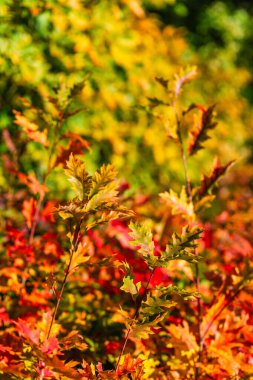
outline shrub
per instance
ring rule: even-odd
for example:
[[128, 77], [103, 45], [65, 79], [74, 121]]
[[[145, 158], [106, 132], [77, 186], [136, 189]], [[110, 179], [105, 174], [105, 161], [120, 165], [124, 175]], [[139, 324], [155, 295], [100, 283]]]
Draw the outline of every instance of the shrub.
[[[186, 183], [178, 193], [171, 189], [160, 194], [160, 200], [142, 195], [129, 194], [129, 184], [117, 180], [115, 169], [110, 165], [104, 165], [93, 174], [89, 174], [84, 163], [78, 156], [91, 147], [85, 139], [64, 130], [65, 121], [79, 110], [73, 109], [72, 100], [76, 93], [81, 90], [83, 83], [69, 89], [65, 98], [60, 90], [49, 101], [53, 111], [47, 115], [24, 101], [31, 119], [21, 112], [15, 111], [15, 123], [20, 126], [19, 142], [5, 131], [9, 152], [5, 156], [5, 169], [10, 175], [11, 191], [4, 194], [5, 218], [4, 248], [1, 264], [1, 291], [3, 302], [1, 309], [1, 371], [4, 378], [41, 379], [121, 379], [128, 378], [137, 379], [236, 378], [251, 375], [250, 334], [252, 330], [250, 311], [252, 273], [251, 220], [247, 215], [250, 200], [247, 191], [240, 192], [241, 201], [225, 199], [225, 208], [215, 217], [207, 212], [215, 197], [213, 191], [219, 179], [231, 167], [232, 161], [222, 165], [216, 159], [209, 175], [203, 175], [199, 185], [194, 185], [189, 177], [188, 167], [190, 158], [202, 149], [217, 123], [214, 108], [193, 104], [184, 111], [178, 100], [185, 84], [195, 76], [195, 68], [188, 68], [169, 81], [162, 78], [156, 79], [164, 89], [167, 102], [155, 98], [149, 100], [150, 104], [146, 111], [152, 113], [155, 105], [172, 108], [176, 122], [174, 128], [168, 129], [168, 136], [180, 151]], [[43, 176], [39, 178], [32, 172], [26, 172], [16, 144], [26, 149], [25, 160], [29, 159], [29, 140], [39, 150], [43, 150], [45, 164]], [[58, 167], [66, 166], [65, 172], [73, 188], [71, 197], [63, 202], [63, 193], [51, 199], [47, 183]], [[195, 114], [195, 126], [188, 125], [190, 112]], [[48, 136], [44, 124], [49, 120], [52, 128]]]
[[[252, 171], [247, 124], [250, 114], [246, 105], [235, 92], [249, 80], [247, 70], [223, 66], [221, 56], [202, 63], [190, 49], [180, 31], [161, 24], [139, 1], [57, 2], [20, 1], [18, 5], [10, 0], [0, 5], [4, 18], [1, 24], [1, 74], [0, 87], [5, 95], [0, 119], [2, 131], [1, 212], [0, 290], [2, 302], [0, 309], [0, 374], [3, 379], [155, 379], [237, 379], [252, 377]], [[186, 57], [189, 63], [198, 63], [204, 78], [184, 89], [196, 76], [196, 66], [185, 66]], [[209, 95], [219, 101], [218, 106], [204, 104]], [[238, 73], [236, 87], [227, 92], [229, 82]], [[247, 159], [232, 166], [241, 153]], [[216, 109], [222, 120], [217, 124]], [[224, 129], [225, 121], [230, 128]], [[217, 153], [220, 159], [212, 157]]]

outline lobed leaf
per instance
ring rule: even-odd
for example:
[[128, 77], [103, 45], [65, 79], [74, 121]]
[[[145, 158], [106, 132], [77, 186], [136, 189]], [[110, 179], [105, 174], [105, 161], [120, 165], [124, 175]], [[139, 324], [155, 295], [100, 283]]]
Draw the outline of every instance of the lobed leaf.
[[109, 206], [117, 202], [118, 189], [117, 191], [118, 184], [115, 182], [111, 182], [104, 186], [102, 187], [95, 192], [87, 203], [83, 209], [84, 212], [88, 212], [91, 210], [95, 210], [102, 207], [107, 205]]
[[173, 298], [174, 295], [178, 295], [185, 300], [193, 300], [197, 297], [199, 297], [199, 294], [195, 292], [189, 292], [183, 289], [177, 287], [170, 284], [171, 285], [165, 286], [158, 286], [148, 294], [146, 300], [143, 304], [141, 311], [141, 314], [147, 319], [154, 315], [161, 315], [167, 313], [169, 309], [177, 305], [177, 302]]
[[198, 198], [199, 199], [201, 199], [207, 195], [209, 190], [214, 186], [221, 177], [221, 176], [225, 174], [228, 169], [234, 164], [234, 161], [230, 161], [225, 165], [224, 166], [220, 164], [219, 159], [215, 158], [211, 172], [209, 176], [204, 175], [201, 180], [201, 184], [199, 188], [194, 189], [194, 196]]
[[128, 275], [123, 278], [123, 285], [119, 288], [122, 290], [133, 295], [134, 295], [138, 294], [141, 286], [141, 282], [134, 283], [134, 278], [132, 275]]
[[46, 192], [48, 192], [48, 188], [45, 185], [41, 184], [33, 174], [26, 175], [23, 173], [19, 172], [17, 174], [21, 183], [25, 184], [28, 187], [32, 194], [39, 194], [39, 198], [43, 198]]
[[76, 191], [78, 199], [81, 201], [85, 199], [86, 199], [87, 195], [90, 190], [91, 186], [91, 178], [87, 172], [84, 163], [79, 159], [71, 153], [69, 157], [69, 159], [66, 163], [67, 168], [65, 170], [66, 175], [67, 175], [69, 180], [71, 183], [74, 190]]
[[153, 328], [157, 326], [164, 318], [164, 316], [158, 315], [151, 321], [145, 322], [147, 321], [140, 322], [135, 324], [132, 329], [130, 333], [130, 337], [132, 338], [141, 339], [148, 339], [149, 337], [149, 335], [154, 334]]
[[190, 218], [194, 219], [195, 217], [193, 203], [188, 199], [185, 187], [182, 187], [182, 189], [180, 195], [177, 195], [172, 189], [168, 192], [161, 193], [159, 194], [163, 202], [170, 207], [171, 207], [173, 216], [174, 215], [181, 215], [186, 218]]
[[69, 263], [70, 261], [69, 272], [70, 273], [71, 273], [77, 269], [80, 265], [85, 263], [90, 260], [91, 256], [89, 255], [89, 251], [90, 247], [88, 242], [87, 241], [83, 241], [79, 243], [77, 249], [73, 251], [71, 258], [71, 261], [68, 260]]
[[95, 195], [102, 191], [105, 191], [107, 188], [109, 184], [111, 188], [111, 191], [113, 188], [116, 192], [116, 190], [118, 186], [118, 182], [116, 180], [116, 173], [117, 175], [115, 168], [110, 164], [107, 165], [103, 165], [100, 170], [97, 170], [94, 174], [93, 178], [92, 179], [91, 188], [89, 194], [89, 199], [93, 197]]
[[190, 263], [196, 263], [203, 258], [199, 255], [195, 254], [196, 243], [195, 241], [200, 238], [200, 234], [204, 231], [197, 226], [190, 229], [189, 226], [184, 226], [180, 237], [177, 233], [173, 234], [172, 241], [166, 246], [166, 250], [161, 253], [161, 255], [157, 261], [156, 266], [167, 267], [170, 261], [175, 260], [182, 260], [186, 261]]
[[150, 228], [145, 225], [132, 222], [128, 225], [132, 232], [128, 233], [133, 239], [130, 243], [133, 245], [138, 246], [138, 251], [145, 257], [154, 257], [154, 245], [152, 233]]
[[201, 110], [202, 114], [202, 115], [200, 123], [196, 121], [196, 125], [195, 127], [190, 133], [191, 138], [189, 143], [188, 150], [189, 154], [192, 155], [196, 153], [201, 149], [203, 148], [203, 143], [209, 139], [210, 138], [208, 134], [210, 130], [214, 129], [217, 124], [218, 123], [214, 120], [215, 114], [214, 110], [215, 106], [213, 105], [206, 109], [202, 108], [204, 107], [196, 106]]
[[14, 119], [15, 124], [16, 124], [22, 127], [24, 132], [25, 132], [29, 139], [33, 140], [32, 141], [41, 143], [46, 149], [49, 145], [47, 138], [47, 130], [45, 129], [41, 132], [40, 129], [38, 125], [32, 122], [25, 116], [18, 111], [14, 110], [15, 120]]
[[90, 149], [90, 145], [87, 140], [75, 133], [70, 131], [68, 132], [62, 136], [62, 139], [69, 139], [68, 142], [67, 146], [65, 147], [60, 146], [58, 150], [58, 154], [56, 160], [55, 165], [57, 165], [65, 163], [68, 159], [70, 157], [71, 153], [75, 155], [79, 155], [83, 154], [83, 150], [87, 150]]

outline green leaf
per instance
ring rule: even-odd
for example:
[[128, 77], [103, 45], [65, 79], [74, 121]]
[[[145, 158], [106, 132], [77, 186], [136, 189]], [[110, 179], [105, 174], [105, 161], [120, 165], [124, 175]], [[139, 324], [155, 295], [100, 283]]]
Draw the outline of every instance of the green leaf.
[[149, 105], [152, 108], [154, 108], [161, 105], [164, 106], [170, 106], [170, 104], [165, 102], [162, 100], [155, 97], [148, 97]]
[[131, 241], [131, 245], [138, 246], [138, 251], [145, 257], [154, 257], [154, 244], [151, 229], [145, 225], [143, 225], [136, 223], [132, 222], [129, 224], [129, 228], [133, 231], [128, 234], [134, 239]]
[[166, 317], [168, 310], [177, 305], [177, 300], [174, 296], [179, 296], [185, 300], [195, 300], [195, 298], [200, 296], [199, 293], [193, 292], [189, 292], [183, 289], [180, 289], [176, 286], [171, 285], [165, 286], [160, 285], [151, 291], [147, 296], [146, 300], [143, 304], [141, 310], [141, 315], [144, 321], [148, 321], [153, 320], [154, 316]]
[[109, 206], [117, 201], [117, 196], [118, 192], [115, 188], [115, 186], [113, 183], [109, 185], [104, 189], [100, 191], [91, 198], [87, 203], [83, 210], [85, 212], [89, 212], [90, 210], [94, 210], [98, 209], [103, 206], [107, 205]]
[[204, 231], [197, 226], [190, 229], [189, 226], [184, 226], [180, 237], [178, 234], [173, 234], [172, 238], [172, 242], [169, 242], [167, 246], [165, 251], [161, 253], [161, 255], [156, 264], [157, 266], [166, 267], [168, 266], [169, 261], [176, 260], [182, 260], [186, 261], [190, 263], [196, 263], [202, 260], [202, 256], [195, 254], [196, 240], [199, 239], [201, 234]]
[[133, 295], [134, 295], [138, 294], [141, 286], [141, 282], [139, 282], [135, 284], [134, 281], [134, 277], [130, 275], [128, 275], [123, 278], [123, 284], [120, 289], [124, 291]]
[[140, 323], [140, 322], [135, 324], [132, 329], [130, 333], [130, 337], [140, 339], [147, 339], [150, 337], [148, 336], [155, 333], [151, 329], [155, 327], [164, 319], [164, 315], [161, 316], [158, 316], [152, 319], [152, 321], [147, 321], [149, 322], [144, 321]]

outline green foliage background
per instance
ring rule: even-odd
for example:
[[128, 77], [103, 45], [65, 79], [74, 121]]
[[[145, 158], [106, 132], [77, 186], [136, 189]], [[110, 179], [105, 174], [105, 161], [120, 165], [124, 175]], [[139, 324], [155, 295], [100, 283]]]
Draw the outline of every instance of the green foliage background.
[[[87, 157], [89, 168], [94, 169], [103, 162], [112, 162], [120, 172], [134, 187], [150, 193], [166, 188], [175, 180], [183, 180], [182, 172], [175, 147], [166, 137], [165, 121], [153, 117], [137, 107], [148, 105], [147, 97], [165, 98], [162, 90], [155, 80], [156, 75], [171, 78], [180, 68], [189, 65], [198, 65], [198, 74], [196, 82], [188, 86], [182, 106], [187, 107], [191, 102], [206, 105], [216, 103], [220, 123], [214, 134], [215, 138], [208, 143], [210, 153], [199, 152], [197, 162], [191, 166], [191, 177], [198, 182], [199, 169], [207, 170], [216, 151], [228, 159], [251, 159], [250, 147], [252, 139], [250, 132], [252, 127], [251, 109], [252, 95], [252, 76], [250, 64], [250, 55], [252, 8], [251, 2], [193, 1], [101, 1], [49, 1], [4, 0], [0, 6], [1, 19], [0, 28], [0, 90], [2, 95], [0, 124], [2, 129], [8, 127], [13, 134], [17, 133], [17, 126], [13, 125], [13, 109], [23, 109], [19, 96], [27, 99], [36, 107], [48, 111], [47, 97], [57, 88], [67, 92], [74, 84], [86, 78], [86, 86], [76, 102], [84, 111], [66, 123], [65, 128], [85, 136], [92, 144], [92, 152]], [[40, 162], [44, 154], [31, 142], [27, 151], [22, 154], [21, 160], [28, 169], [32, 170], [34, 162]], [[155, 112], [169, 120], [173, 127], [174, 122], [170, 110], [162, 111], [158, 107]], [[53, 189], [57, 188], [58, 179], [51, 179]], [[1, 181], [2, 186], [9, 186], [2, 174]], [[6, 149], [1, 145], [2, 154]], [[45, 170], [42, 163], [40, 170]]]

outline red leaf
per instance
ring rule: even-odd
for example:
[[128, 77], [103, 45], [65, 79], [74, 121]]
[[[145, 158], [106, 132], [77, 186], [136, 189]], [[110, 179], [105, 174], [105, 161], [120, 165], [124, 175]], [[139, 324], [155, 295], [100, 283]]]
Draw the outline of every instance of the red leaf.
[[99, 361], [96, 367], [99, 372], [102, 372], [103, 370], [102, 363], [100, 362]]
[[34, 330], [25, 322], [21, 319], [19, 317], [18, 322], [14, 321], [13, 321], [17, 327], [17, 332], [18, 330], [19, 334], [26, 338], [36, 345], [40, 344], [39, 343], [40, 333], [38, 330]]
[[56, 337], [52, 337], [47, 340], [46, 339], [41, 347], [41, 351], [47, 354], [51, 354], [52, 353], [59, 348], [59, 342], [57, 338]]

